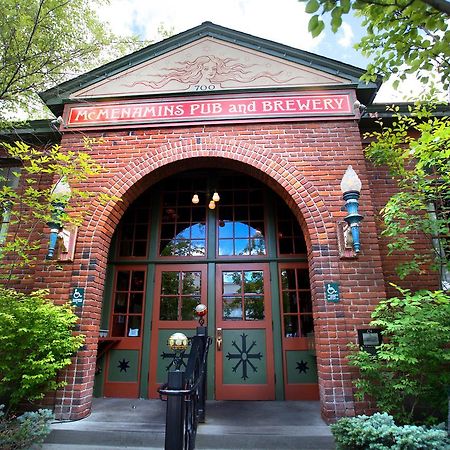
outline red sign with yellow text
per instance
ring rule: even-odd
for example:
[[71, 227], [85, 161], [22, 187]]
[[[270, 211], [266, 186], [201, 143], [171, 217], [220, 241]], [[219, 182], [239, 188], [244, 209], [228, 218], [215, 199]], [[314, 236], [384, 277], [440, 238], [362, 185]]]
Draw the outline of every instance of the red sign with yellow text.
[[315, 93], [261, 97], [257, 96], [221, 98], [212, 97], [199, 99], [180, 100], [104, 103], [76, 105], [68, 105], [68, 110], [64, 123], [66, 127], [87, 127], [112, 125], [163, 124], [177, 124], [181, 122], [200, 122], [239, 119], [273, 119], [284, 118], [299, 119], [320, 116], [346, 116], [355, 116], [351, 92], [335, 93]]

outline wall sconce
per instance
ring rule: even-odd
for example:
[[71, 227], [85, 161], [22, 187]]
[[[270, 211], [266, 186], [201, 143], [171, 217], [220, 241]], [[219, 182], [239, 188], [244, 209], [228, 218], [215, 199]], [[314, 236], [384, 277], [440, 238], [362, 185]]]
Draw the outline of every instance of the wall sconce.
[[344, 231], [345, 235], [343, 240], [349, 242], [349, 238], [348, 234], [351, 233], [351, 239], [354, 252], [359, 254], [361, 245], [360, 242], [359, 226], [363, 218], [363, 216], [358, 213], [360, 192], [362, 185], [361, 181], [351, 165], [349, 165], [343, 177], [340, 185], [343, 196], [345, 202], [344, 207], [347, 210], [348, 214], [344, 219], [347, 225], [347, 229]]
[[71, 197], [71, 191], [70, 186], [66, 178], [62, 177], [53, 188], [50, 194], [51, 208], [51, 220], [47, 224], [50, 228], [49, 247], [46, 257], [47, 261], [53, 258], [62, 226], [62, 222], [61, 218], [64, 212], [65, 208]]
[[[218, 193], [218, 192], [215, 191], [212, 196], [211, 200], [209, 202], [208, 206], [211, 210], [215, 209], [216, 205], [216, 203], [220, 201], [220, 197]], [[192, 200], [191, 200], [193, 204], [198, 204], [200, 200], [199, 201], [199, 197], [197, 193], [195, 193], [192, 198]]]

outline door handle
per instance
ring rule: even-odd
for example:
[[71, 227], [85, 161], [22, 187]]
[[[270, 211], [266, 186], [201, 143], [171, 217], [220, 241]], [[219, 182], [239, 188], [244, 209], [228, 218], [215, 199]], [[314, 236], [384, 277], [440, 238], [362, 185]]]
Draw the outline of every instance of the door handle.
[[222, 328], [217, 328], [216, 331], [216, 347], [217, 351], [221, 351], [222, 350], [223, 336], [222, 332]]

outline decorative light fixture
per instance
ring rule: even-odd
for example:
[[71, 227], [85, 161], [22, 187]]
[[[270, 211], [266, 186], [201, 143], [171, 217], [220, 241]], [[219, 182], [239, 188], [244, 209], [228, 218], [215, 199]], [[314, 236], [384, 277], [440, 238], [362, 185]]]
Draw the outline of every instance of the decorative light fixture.
[[62, 177], [55, 185], [50, 193], [51, 211], [51, 220], [47, 224], [50, 228], [49, 248], [45, 259], [52, 259], [55, 251], [59, 232], [63, 225], [62, 222], [62, 216], [71, 196], [71, 191], [70, 186], [66, 178]]
[[198, 318], [199, 324], [201, 326], [205, 325], [204, 324], [204, 317], [206, 316], [207, 312], [207, 306], [203, 304], [198, 304], [195, 309], [195, 312]]
[[176, 332], [170, 336], [167, 343], [169, 347], [174, 353], [173, 363], [175, 370], [179, 371], [183, 363], [183, 359], [184, 353], [188, 346], [189, 341], [186, 335], [180, 332]]
[[[213, 210], [216, 206], [216, 203], [220, 201], [220, 197], [217, 191], [214, 191], [214, 192], [208, 205], [209, 209]], [[198, 204], [200, 201], [198, 193], [195, 193], [192, 198], [191, 200], [193, 204]], [[205, 192], [203, 191], [197, 191], [200, 192]]]
[[344, 219], [350, 229], [346, 231], [351, 231], [353, 249], [355, 253], [359, 253], [361, 249], [359, 227], [363, 217], [363, 216], [358, 213], [360, 192], [362, 185], [361, 181], [351, 165], [349, 165], [343, 177], [340, 185], [343, 196], [345, 202], [344, 207], [347, 210], [348, 214]]

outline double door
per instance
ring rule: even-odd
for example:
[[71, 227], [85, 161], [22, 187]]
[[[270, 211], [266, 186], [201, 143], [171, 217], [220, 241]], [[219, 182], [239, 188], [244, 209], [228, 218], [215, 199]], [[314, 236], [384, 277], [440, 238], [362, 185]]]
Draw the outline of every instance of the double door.
[[[270, 296], [269, 272], [267, 264], [219, 264], [214, 266], [216, 275], [206, 273], [208, 265], [161, 265], [156, 268], [150, 359], [150, 370], [149, 397], [155, 397], [157, 387], [167, 380], [167, 372], [171, 367], [173, 356], [167, 346], [167, 339], [173, 333], [179, 331], [184, 332], [187, 336], [194, 334], [197, 324], [194, 314], [195, 306], [200, 303], [208, 305], [207, 323], [209, 334], [215, 337], [211, 354], [215, 368], [214, 373], [209, 375], [214, 377], [215, 398], [219, 400], [273, 400], [275, 396], [272, 320]], [[215, 282], [215, 289], [208, 289], [207, 280]], [[213, 298], [207, 299], [208, 290]]]

